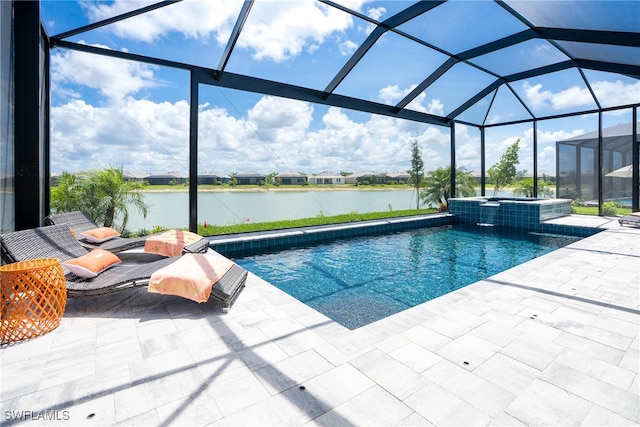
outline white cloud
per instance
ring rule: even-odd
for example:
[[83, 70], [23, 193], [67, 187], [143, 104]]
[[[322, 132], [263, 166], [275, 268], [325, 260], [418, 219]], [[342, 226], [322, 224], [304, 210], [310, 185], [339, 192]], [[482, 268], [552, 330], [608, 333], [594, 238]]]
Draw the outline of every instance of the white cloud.
[[330, 35], [335, 32], [343, 32], [352, 26], [352, 17], [332, 7], [325, 6], [310, 0], [301, 0], [293, 2], [259, 2], [255, 4], [248, 18], [241, 37], [238, 41], [238, 46], [251, 50], [255, 59], [269, 59], [279, 62], [299, 54], [308, 43], [315, 43], [320, 44]]
[[440, 100], [438, 99], [434, 99], [428, 104], [427, 109], [427, 113], [443, 116], [444, 114], [444, 107]]
[[[112, 24], [106, 27], [119, 37], [146, 42], [152, 42], [173, 32], [181, 33], [184, 37], [205, 40], [212, 36], [220, 43], [225, 44], [232, 29], [241, 6], [239, 2], [221, 0], [217, 1], [186, 0], [165, 7]], [[117, 0], [109, 4], [81, 2], [91, 20], [103, 20], [132, 10], [132, 2], [127, 0]], [[133, 2], [136, 9], [141, 8], [157, 2], [155, 0]]]
[[[555, 110], [577, 107], [586, 107], [597, 108], [590, 91], [585, 87], [573, 86], [557, 92], [553, 92], [549, 90], [543, 90], [543, 84], [538, 84], [532, 85], [525, 80], [522, 85], [527, 100], [534, 109], [546, 108], [550, 107]], [[592, 83], [592, 88], [598, 99], [604, 106], [632, 104], [640, 101], [640, 82], [626, 84], [619, 80], [614, 82], [608, 81], [596, 81]]]
[[[312, 104], [264, 95], [242, 115], [231, 115], [226, 109], [204, 102], [199, 109], [199, 139], [198, 170], [226, 173], [254, 170], [265, 173], [292, 169], [314, 174], [328, 169], [334, 172], [368, 170], [383, 172], [408, 170], [410, 161], [410, 139], [416, 138], [422, 148], [426, 171], [449, 164], [450, 144], [450, 129], [382, 116], [360, 115], [356, 121], [347, 110], [331, 106], [320, 116]], [[52, 108], [52, 171], [75, 171], [116, 165], [128, 170], [150, 173], [159, 173], [173, 170], [188, 174], [189, 106], [187, 101], [157, 103], [127, 96], [120, 103], [95, 106], [81, 100], [74, 100]], [[505, 129], [503, 134], [494, 133], [487, 138], [487, 167], [494, 163], [509, 145], [521, 137], [521, 169], [532, 169], [531, 148], [532, 128], [522, 128], [517, 135]], [[479, 170], [479, 133], [459, 124], [456, 128], [456, 163], [472, 171]], [[555, 142], [584, 133], [582, 128], [577, 127], [570, 131], [550, 130], [538, 133], [538, 170], [555, 170]]]
[[[142, 63], [118, 59], [100, 55], [93, 55], [78, 51], [66, 51], [51, 55], [52, 73], [52, 80], [56, 86], [56, 95], [62, 96], [66, 95], [77, 96], [70, 92], [65, 92], [60, 84], [79, 84], [90, 88], [97, 89], [106, 97], [118, 100], [130, 94], [134, 94], [143, 89], [156, 87], [162, 84], [154, 75], [155, 67]], [[102, 48], [109, 49], [105, 46], [94, 45]]]
[[[371, 116], [364, 121], [355, 121], [342, 109], [330, 107], [320, 119], [318, 129], [311, 129], [314, 109], [312, 104], [265, 96], [246, 112], [245, 118], [231, 116], [225, 109], [207, 104], [200, 105], [199, 122], [199, 170], [227, 173], [252, 169], [264, 172], [292, 169], [315, 173], [325, 170], [366, 170], [387, 171], [406, 170], [409, 166], [409, 139], [416, 137], [424, 146], [425, 162], [431, 167], [441, 160], [447, 162], [449, 130], [382, 116]], [[52, 108], [52, 171], [68, 170], [73, 171], [117, 165], [129, 170], [151, 173], [158, 173], [174, 170], [187, 174], [188, 168], [188, 137], [189, 107], [187, 101], [156, 103], [148, 100], [126, 97], [120, 103], [94, 106], [78, 99]]]
[[[277, 1], [255, 2], [236, 46], [252, 51], [255, 59], [268, 59], [278, 62], [300, 54], [303, 50], [314, 51], [331, 34], [345, 31], [353, 25], [351, 15], [342, 12], [335, 8], [310, 0], [299, 0], [295, 1]], [[119, 37], [151, 43], [174, 32], [179, 33], [186, 37], [206, 43], [210, 38], [216, 40], [219, 45], [225, 46], [240, 11], [241, 3], [237, 1], [222, 1], [185, 0], [181, 2], [107, 26]], [[85, 4], [86, 12], [92, 20], [104, 19], [131, 10], [131, 2], [119, 0], [109, 4]], [[358, 10], [365, 0], [348, 1], [348, 6]], [[141, 7], [151, 2], [140, 2], [135, 5]]]
[[619, 80], [614, 81], [616, 82], [606, 81], [598, 81], [593, 83], [592, 87], [597, 97], [606, 105], [620, 105], [631, 104], [640, 102], [640, 81], [635, 81], [634, 83], [626, 84]]
[[378, 20], [387, 12], [386, 8], [382, 7], [373, 7], [367, 9], [367, 16], [373, 19]]
[[551, 96], [551, 105], [554, 110], [569, 108], [577, 106], [584, 106], [591, 105], [595, 106], [593, 98], [586, 87], [573, 86], [557, 93]]
[[351, 54], [354, 53], [358, 46], [356, 43], [350, 40], [345, 40], [345, 41], [339, 44], [339, 51], [341, 55], [346, 56]]
[[249, 120], [262, 139], [269, 141], [275, 140], [281, 143], [296, 143], [303, 139], [305, 132], [308, 128], [313, 116], [313, 108], [311, 104], [304, 102], [270, 96], [264, 96], [256, 104], [248, 113]]
[[[383, 17], [387, 12], [386, 8], [382, 7], [374, 7], [366, 9], [366, 15], [371, 18], [378, 21], [384, 20]], [[375, 24], [367, 22], [365, 25], [358, 25], [358, 31], [362, 32], [368, 36], [372, 32], [375, 30], [376, 26]]]
[[113, 106], [93, 106], [81, 101], [75, 100], [51, 110], [52, 171], [70, 170], [74, 171], [105, 167], [109, 165], [121, 166], [128, 170], [136, 170], [144, 172], [164, 172], [170, 170], [185, 170], [188, 166], [188, 138], [189, 106], [184, 100], [176, 103], [155, 103], [144, 100], [128, 99], [117, 107]]
[[543, 91], [541, 84], [531, 85], [526, 80], [523, 84], [523, 89], [525, 90], [525, 94], [528, 101], [534, 109], [539, 109], [539, 108], [547, 106], [549, 101], [553, 96], [551, 92], [547, 90]]
[[[407, 108], [417, 111], [432, 114], [443, 116], [444, 114], [444, 107], [442, 103], [439, 99], [432, 99], [425, 107], [424, 103], [427, 101], [427, 96], [425, 92], [422, 92], [412, 100], [407, 106]], [[401, 90], [397, 85], [386, 86], [378, 91], [378, 100], [383, 103], [390, 105], [394, 105], [406, 97], [417, 85], [414, 84], [407, 88]]]
[[488, 121], [489, 124], [493, 124], [500, 123], [503, 119], [503, 118], [500, 114], [496, 114], [491, 116]]
[[405, 97], [413, 88], [406, 88], [401, 91], [397, 85], [392, 85], [383, 88], [379, 90], [378, 94], [378, 98], [382, 103], [391, 104], [395, 104]]

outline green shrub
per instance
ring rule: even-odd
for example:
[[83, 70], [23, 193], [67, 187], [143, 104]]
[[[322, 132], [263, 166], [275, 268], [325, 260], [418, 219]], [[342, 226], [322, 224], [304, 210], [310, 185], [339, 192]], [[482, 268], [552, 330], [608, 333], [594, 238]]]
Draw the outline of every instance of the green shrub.
[[132, 233], [130, 233], [126, 236], [122, 235], [124, 236], [122, 237], [140, 237], [145, 236], [150, 234], [148, 230], [144, 228], [142, 228], [137, 231], [138, 232]]
[[602, 214], [608, 216], [616, 216], [617, 214], [617, 210], [622, 207], [621, 205], [613, 201], [611, 201], [603, 203], [602, 208]]

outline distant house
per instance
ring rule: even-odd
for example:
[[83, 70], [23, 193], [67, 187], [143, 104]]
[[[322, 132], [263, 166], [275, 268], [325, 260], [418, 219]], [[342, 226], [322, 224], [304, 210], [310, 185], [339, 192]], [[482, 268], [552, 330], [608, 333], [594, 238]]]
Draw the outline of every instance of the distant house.
[[[544, 178], [548, 181], [555, 182], [556, 176], [556, 171], [552, 170], [544, 170], [540, 171], [540, 169], [537, 173], [539, 179], [543, 179]], [[526, 177], [530, 177], [531, 173], [528, 174], [524, 176]]]
[[164, 174], [156, 174], [147, 176], [146, 179], [150, 185], [177, 185], [186, 184], [188, 181], [188, 177], [177, 172], [168, 172]]
[[124, 181], [132, 181], [136, 182], [143, 183], [149, 175], [148, 173], [137, 172], [133, 171], [125, 171], [127, 170], [123, 171], [123, 177]]
[[408, 182], [410, 178], [410, 174], [406, 172], [393, 172], [385, 174], [385, 182], [395, 181], [399, 183], [406, 183]]
[[281, 184], [286, 185], [294, 185], [296, 184], [301, 185], [307, 183], [307, 179], [306, 175], [298, 172], [292, 171], [286, 171], [275, 176], [276, 179], [279, 179]]
[[324, 171], [322, 173], [308, 177], [308, 182], [313, 185], [344, 185], [346, 182], [345, 177], [341, 175], [332, 173], [333, 172]]
[[[548, 181], [555, 182], [556, 172], [551, 170], [544, 170], [542, 171], [538, 171], [538, 178], [541, 179], [545, 178]], [[481, 178], [481, 171], [473, 171], [469, 174], [479, 182]], [[533, 178], [533, 174], [530, 172], [526, 172], [521, 178]], [[487, 173], [486, 177], [489, 178]]]
[[266, 175], [260, 174], [254, 171], [248, 171], [246, 172], [240, 173], [235, 176], [238, 185], [246, 185], [255, 184], [262, 185], [266, 180]]
[[347, 176], [346, 181], [347, 184], [361, 184], [365, 182], [372, 183], [378, 183], [383, 182], [384, 178], [384, 174], [377, 174], [376, 172], [368, 171], [362, 172], [357, 172]]
[[231, 179], [228, 175], [224, 175], [216, 172], [207, 172], [198, 175], [198, 184], [210, 184], [214, 185], [220, 183], [224, 184], [228, 184]]
[[[0, 187], [13, 187], [13, 175], [7, 174], [1, 177], [0, 178]], [[50, 186], [54, 187], [58, 185], [59, 179], [62, 174], [58, 172], [52, 172], [50, 176]]]

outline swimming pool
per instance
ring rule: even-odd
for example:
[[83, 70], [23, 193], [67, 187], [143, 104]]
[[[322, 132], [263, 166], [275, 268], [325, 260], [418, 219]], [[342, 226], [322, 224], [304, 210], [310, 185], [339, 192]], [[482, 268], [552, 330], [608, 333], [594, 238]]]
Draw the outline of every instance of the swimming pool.
[[626, 197], [628, 198], [621, 198], [606, 200], [609, 201], [613, 201], [619, 204], [624, 207], [630, 208], [632, 205], [632, 198], [630, 197]]
[[393, 234], [341, 240], [312, 247], [297, 248], [236, 259], [238, 264], [349, 329], [354, 329], [407, 309], [485, 278], [579, 240], [577, 237], [528, 233], [515, 234], [493, 227], [480, 227], [469, 225], [457, 225], [424, 228]]

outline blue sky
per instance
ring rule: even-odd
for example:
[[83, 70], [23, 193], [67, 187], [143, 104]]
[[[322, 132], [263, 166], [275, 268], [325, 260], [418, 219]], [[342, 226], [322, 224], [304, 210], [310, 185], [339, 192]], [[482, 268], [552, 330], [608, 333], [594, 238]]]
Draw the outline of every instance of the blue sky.
[[[287, 99], [213, 87], [200, 86], [199, 172], [231, 173], [252, 170], [265, 173], [295, 170], [308, 173], [373, 170], [378, 172], [407, 171], [410, 161], [409, 141], [416, 137], [422, 149], [427, 170], [449, 164], [449, 129]], [[52, 172], [76, 171], [113, 165], [141, 173], [188, 172], [189, 75], [183, 71], [57, 49], [52, 52]], [[304, 0], [289, 1], [257, 0], [226, 69], [230, 71], [322, 90], [372, 30], [372, 24], [320, 3]], [[72, 41], [216, 68], [242, 1], [185, 1], [141, 16], [72, 37]], [[444, 55], [391, 32], [384, 35], [337, 88], [336, 93], [394, 105], [447, 59]], [[433, 41], [454, 53], [525, 29], [521, 23], [503, 19], [506, 13], [489, 1], [454, 1], [400, 27], [404, 32]], [[594, 103], [577, 70], [569, 70], [512, 84], [514, 91], [538, 113], [557, 114], [595, 107]], [[493, 77], [460, 63], [410, 104], [411, 109], [440, 115], [448, 113], [493, 81]], [[42, 15], [49, 34], [53, 35], [153, 3], [142, 1], [42, 1]], [[522, 71], [532, 64], [551, 64], [567, 58], [543, 41], [531, 41], [475, 59], [478, 65], [506, 74]], [[597, 129], [597, 117], [591, 116], [540, 122], [538, 126], [539, 170], [555, 170], [555, 142]], [[488, 167], [516, 138], [521, 138], [521, 169], [532, 170], [532, 125], [487, 129]], [[640, 84], [635, 80], [605, 73], [586, 72], [595, 92], [613, 106], [640, 101]], [[486, 116], [488, 122], [522, 119], [528, 116], [510, 91], [501, 87], [488, 114], [489, 96], [463, 114], [463, 119], [476, 122]], [[478, 171], [480, 135], [474, 127], [457, 125], [457, 165]], [[403, 1], [381, 2], [346, 0], [339, 2], [375, 19], [384, 20], [412, 3]], [[605, 114], [605, 126], [630, 121], [630, 112]]]

